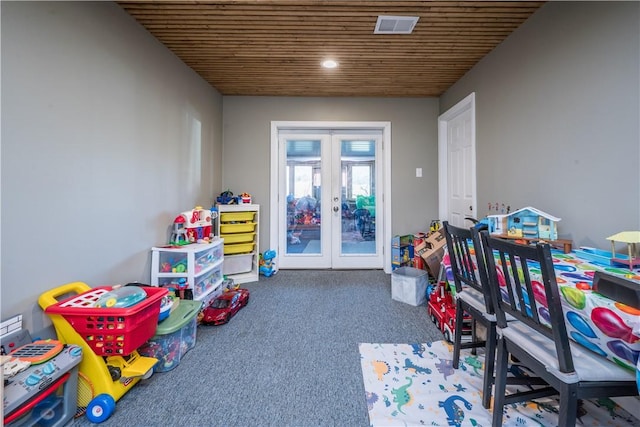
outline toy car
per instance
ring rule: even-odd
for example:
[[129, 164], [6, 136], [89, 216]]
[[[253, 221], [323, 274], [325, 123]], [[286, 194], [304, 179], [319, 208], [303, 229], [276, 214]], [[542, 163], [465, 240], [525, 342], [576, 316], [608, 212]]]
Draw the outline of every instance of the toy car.
[[240, 288], [239, 289], [231, 290], [223, 293], [217, 297], [203, 310], [203, 314], [201, 322], [204, 324], [209, 324], [218, 325], [226, 323], [243, 307], [246, 306], [249, 300], [249, 290]]
[[[446, 282], [439, 282], [430, 294], [427, 306], [427, 312], [431, 319], [444, 335], [445, 341], [453, 342], [455, 334], [455, 323], [456, 309], [455, 302], [450, 292], [448, 291]], [[471, 317], [465, 312], [463, 318], [462, 342], [468, 341], [471, 336]]]

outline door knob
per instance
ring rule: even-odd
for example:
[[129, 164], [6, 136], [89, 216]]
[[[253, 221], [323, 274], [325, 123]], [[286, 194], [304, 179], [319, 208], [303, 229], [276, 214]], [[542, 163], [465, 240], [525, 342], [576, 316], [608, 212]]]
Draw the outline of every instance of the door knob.
[[338, 212], [339, 208], [340, 207], [334, 206], [333, 209], [334, 212]]

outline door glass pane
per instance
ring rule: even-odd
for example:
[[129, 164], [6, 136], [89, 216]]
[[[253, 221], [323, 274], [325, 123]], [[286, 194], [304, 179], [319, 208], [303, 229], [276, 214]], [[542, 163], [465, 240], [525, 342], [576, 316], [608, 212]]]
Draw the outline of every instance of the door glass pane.
[[302, 254], [306, 255], [321, 254], [321, 164], [321, 140], [287, 140], [286, 149], [286, 175], [287, 201], [286, 205], [287, 227], [286, 250], [288, 254]]
[[342, 140], [341, 144], [342, 210], [342, 224], [341, 253], [345, 255], [376, 254], [376, 233], [375, 168], [375, 140]]

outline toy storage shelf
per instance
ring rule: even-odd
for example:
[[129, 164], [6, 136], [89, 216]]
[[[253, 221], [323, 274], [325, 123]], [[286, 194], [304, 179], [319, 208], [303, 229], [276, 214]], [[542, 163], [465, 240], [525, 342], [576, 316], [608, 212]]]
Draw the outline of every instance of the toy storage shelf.
[[255, 204], [223, 205], [219, 204], [217, 208], [219, 213], [216, 234], [224, 240], [224, 250], [225, 262], [223, 268], [223, 275], [233, 279], [235, 283], [243, 283], [259, 281], [259, 205]]
[[224, 259], [223, 240], [215, 237], [211, 243], [199, 243], [176, 247], [152, 247], [151, 276], [151, 286], [173, 286], [179, 289], [190, 289], [194, 300], [201, 301], [206, 305], [217, 295], [223, 280], [223, 265]]

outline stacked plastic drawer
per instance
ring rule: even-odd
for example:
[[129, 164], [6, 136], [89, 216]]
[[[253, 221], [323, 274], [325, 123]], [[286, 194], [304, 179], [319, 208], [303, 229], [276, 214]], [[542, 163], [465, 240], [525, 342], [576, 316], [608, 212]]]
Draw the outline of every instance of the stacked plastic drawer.
[[252, 262], [256, 249], [255, 245], [256, 237], [256, 232], [255, 211], [242, 211], [240, 212], [222, 212], [219, 217], [220, 225], [220, 237], [224, 239], [224, 275], [230, 275], [252, 271]]

